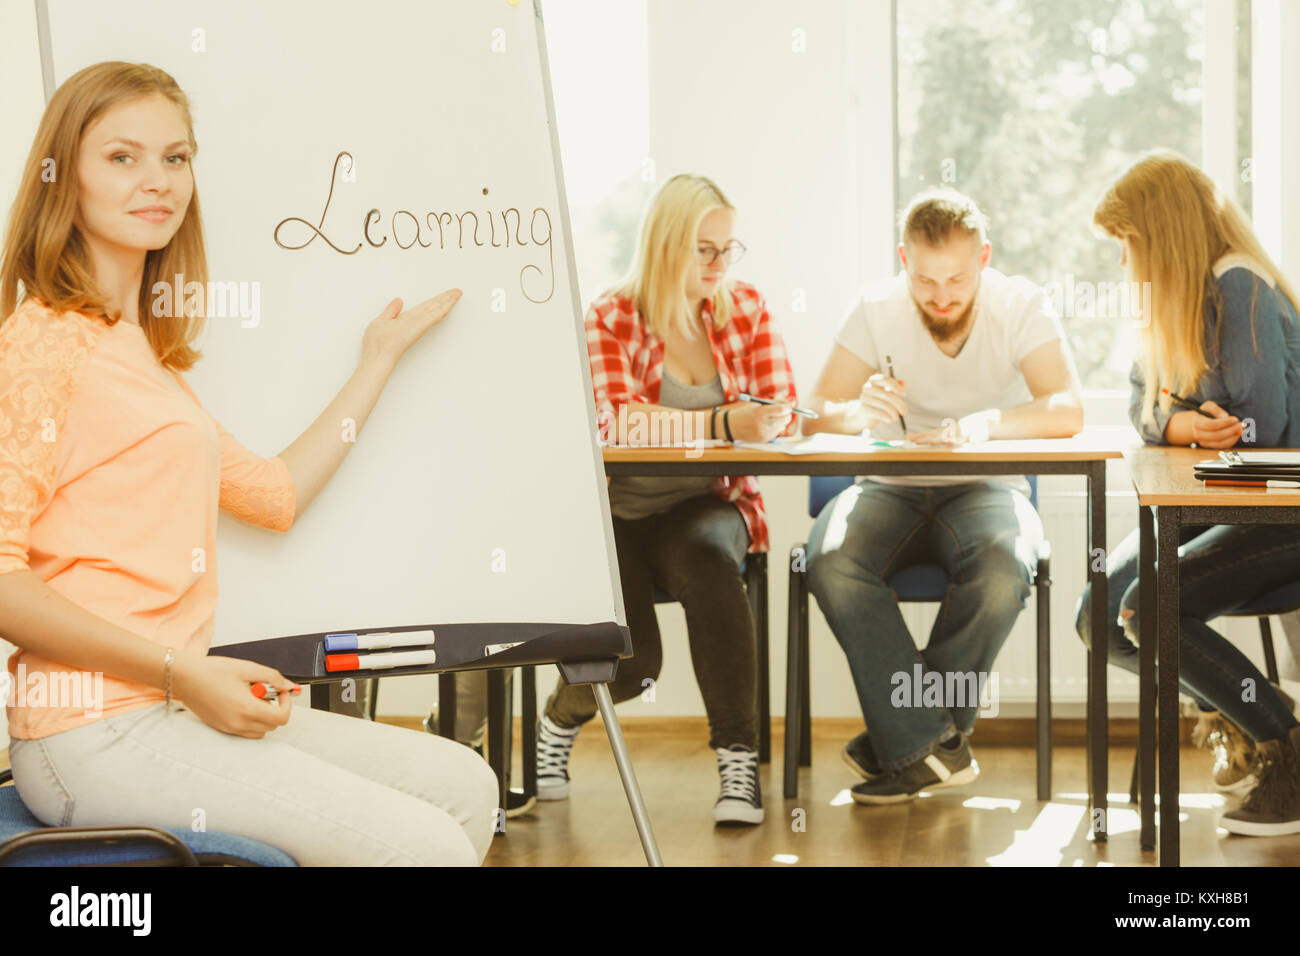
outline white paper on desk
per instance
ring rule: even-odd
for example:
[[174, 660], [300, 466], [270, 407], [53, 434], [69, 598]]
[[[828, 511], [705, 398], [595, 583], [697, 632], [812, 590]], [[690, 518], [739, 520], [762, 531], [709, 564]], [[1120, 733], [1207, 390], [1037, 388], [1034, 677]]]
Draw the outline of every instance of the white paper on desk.
[[685, 442], [642, 444], [623, 444], [614, 442], [600, 441], [601, 447], [635, 450], [666, 448], [680, 448], [695, 449], [727, 447], [731, 444], [721, 439], [702, 439]]
[[[843, 453], [859, 453], [876, 450], [884, 450], [874, 440], [861, 435], [849, 435], [820, 432], [811, 436], [799, 439], [783, 438], [764, 443], [737, 441], [733, 447], [792, 455]], [[928, 447], [909, 441], [894, 440], [889, 444], [896, 448]]]
[[[1300, 452], [1258, 452], [1244, 451], [1234, 453], [1240, 460], [1242, 465], [1259, 466], [1277, 465], [1282, 466], [1300, 466]], [[1221, 452], [1220, 459], [1227, 460]]]

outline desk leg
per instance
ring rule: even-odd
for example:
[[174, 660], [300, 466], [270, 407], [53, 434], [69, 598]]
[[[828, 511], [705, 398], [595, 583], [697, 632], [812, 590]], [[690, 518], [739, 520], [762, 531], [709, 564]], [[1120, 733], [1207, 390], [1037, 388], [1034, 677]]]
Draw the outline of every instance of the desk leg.
[[596, 698], [601, 716], [609, 738], [619, 772], [629, 802], [635, 825], [649, 866], [663, 866], [646, 808], [631, 763], [619, 722], [616, 715], [607, 682], [596, 682], [591, 685]]
[[456, 674], [452, 672], [443, 672], [438, 676], [439, 696], [438, 735], [448, 739], [455, 739], [455, 729], [457, 709], [457, 693]]
[[487, 671], [487, 741], [488, 761], [498, 778], [498, 806], [502, 816], [498, 826], [504, 827], [504, 813], [507, 806], [507, 792], [509, 788], [509, 766], [510, 752], [506, 749], [507, 731], [505, 724], [507, 717], [504, 671], [498, 668]]
[[1164, 506], [1157, 509], [1157, 628], [1159, 636], [1157, 669], [1158, 689], [1158, 747], [1160, 794], [1159, 816], [1160, 866], [1179, 866], [1179, 722], [1178, 707], [1179, 685], [1179, 633], [1180, 629], [1178, 556], [1180, 513], [1176, 508]]
[[1088, 759], [1090, 767], [1089, 782], [1092, 805], [1092, 829], [1094, 842], [1106, 842], [1108, 834], [1107, 817], [1108, 803], [1108, 715], [1107, 682], [1108, 646], [1106, 552], [1106, 466], [1104, 461], [1093, 462], [1088, 480], [1089, 522], [1089, 544], [1088, 565], [1090, 581], [1092, 641], [1088, 659], [1089, 672]]
[[1139, 522], [1139, 636], [1139, 724], [1138, 761], [1140, 804], [1140, 845], [1143, 850], [1156, 850], [1154, 800], [1156, 771], [1155, 754], [1156, 729], [1153, 693], [1156, 687], [1157, 613], [1155, 587], [1155, 543], [1152, 507], [1140, 507]]
[[522, 708], [521, 721], [524, 795], [527, 800], [537, 796], [537, 720], [536, 667], [531, 665], [520, 668], [522, 683]]

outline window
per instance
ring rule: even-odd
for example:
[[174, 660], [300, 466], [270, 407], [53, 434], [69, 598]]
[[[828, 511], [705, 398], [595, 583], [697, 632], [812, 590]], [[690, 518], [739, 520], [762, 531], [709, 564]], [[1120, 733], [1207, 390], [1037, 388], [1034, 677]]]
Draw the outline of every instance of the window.
[[1201, 91], [1204, 44], [1203, 0], [906, 0], [897, 4], [897, 201], [901, 208], [920, 190], [948, 184], [971, 195], [989, 218], [995, 268], [1026, 277], [1047, 288], [1057, 302], [1084, 388], [1125, 389], [1137, 337], [1117, 287], [1124, 282], [1117, 245], [1091, 233], [1092, 210], [1107, 185], [1144, 151], [1159, 147], [1175, 149], [1194, 162], [1201, 162]]
[[1237, 83], [1236, 87], [1237, 133], [1237, 155], [1240, 161], [1236, 200], [1246, 213], [1252, 215], [1253, 189], [1253, 163], [1247, 160], [1253, 155], [1252, 138], [1252, 62], [1251, 58], [1252, 36], [1252, 0], [1236, 0], [1236, 22], [1235, 45]]

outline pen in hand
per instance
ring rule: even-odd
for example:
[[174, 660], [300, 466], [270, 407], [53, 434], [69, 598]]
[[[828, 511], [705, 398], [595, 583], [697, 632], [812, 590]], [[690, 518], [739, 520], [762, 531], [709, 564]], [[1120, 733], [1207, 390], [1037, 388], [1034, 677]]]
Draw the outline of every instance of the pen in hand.
[[[252, 695], [268, 702], [273, 702], [277, 700], [280, 692], [274, 687], [259, 681], [251, 684], [250, 689]], [[287, 692], [295, 696], [301, 694], [301, 686], [295, 685], [291, 690]]]
[[[890, 378], [896, 380], [896, 378], [892, 362], [892, 358], [890, 355], [886, 355], [886, 360], [888, 371]], [[905, 436], [907, 432], [905, 418], [900, 411], [899, 416], [900, 423], [904, 436]]]
[[1161, 388], [1161, 392], [1170, 396], [1172, 402], [1184, 408], [1197, 412], [1205, 417], [1212, 419], [1216, 417], [1184, 397], [1172, 392], [1167, 388]]
[[[761, 398], [742, 392], [738, 396], [738, 401], [749, 402], [772, 406], [784, 404], [784, 402]], [[803, 416], [811, 419], [815, 419], [819, 417], [818, 413], [810, 410], [798, 407], [791, 407], [792, 414]]]

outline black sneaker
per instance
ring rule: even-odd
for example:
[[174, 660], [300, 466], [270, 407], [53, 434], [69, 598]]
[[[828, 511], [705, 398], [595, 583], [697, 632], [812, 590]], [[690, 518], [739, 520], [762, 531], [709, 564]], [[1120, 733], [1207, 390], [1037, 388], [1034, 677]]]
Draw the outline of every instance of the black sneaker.
[[725, 749], [721, 748], [716, 750], [719, 771], [721, 778], [721, 793], [713, 809], [714, 823], [759, 824], [764, 818], [758, 774], [758, 752], [737, 744]]
[[1284, 738], [1256, 743], [1258, 762], [1256, 772], [1259, 782], [1245, 797], [1240, 807], [1224, 814], [1219, 825], [1229, 832], [1242, 835], [1273, 836], [1300, 833], [1300, 726], [1296, 726]]
[[868, 733], [864, 731], [846, 744], [842, 751], [842, 757], [846, 764], [856, 773], [864, 779], [868, 780], [884, 772], [880, 765], [868, 738]]
[[544, 801], [567, 799], [570, 791], [570, 777], [567, 769], [570, 754], [580, 728], [560, 728], [544, 714], [539, 719], [537, 730], [537, 777], [538, 799]]
[[895, 804], [913, 800], [920, 792], [968, 784], [978, 778], [979, 770], [966, 736], [959, 734], [950, 744], [955, 742], [955, 747], [937, 743], [925, 757], [901, 769], [884, 773], [853, 787], [851, 793], [856, 803], [871, 805]]

